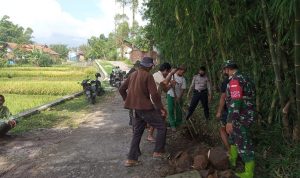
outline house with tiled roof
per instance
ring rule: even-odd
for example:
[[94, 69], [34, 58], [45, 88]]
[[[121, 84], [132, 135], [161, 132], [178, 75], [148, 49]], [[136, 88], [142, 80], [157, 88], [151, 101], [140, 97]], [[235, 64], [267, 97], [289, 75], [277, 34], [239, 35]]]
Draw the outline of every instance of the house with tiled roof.
[[30, 44], [26, 44], [8, 43], [4, 43], [1, 48], [6, 48], [6, 52], [5, 58], [9, 60], [10, 59], [14, 59], [15, 57], [14, 51], [19, 50], [25, 52], [31, 52], [35, 50], [39, 50], [45, 53], [50, 55], [52, 57], [56, 59], [57, 58], [59, 58], [59, 54], [58, 53], [54, 51], [46, 45]]

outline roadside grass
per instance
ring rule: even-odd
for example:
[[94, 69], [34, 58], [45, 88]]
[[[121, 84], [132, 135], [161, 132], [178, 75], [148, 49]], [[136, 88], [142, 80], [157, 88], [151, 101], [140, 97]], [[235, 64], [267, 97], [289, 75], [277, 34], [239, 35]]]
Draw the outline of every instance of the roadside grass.
[[132, 66], [134, 64], [130, 61], [132, 60], [126, 59], [124, 59], [123, 62], [128, 66]]
[[[85, 95], [78, 97], [56, 106], [50, 108], [38, 114], [33, 115], [29, 117], [21, 119], [15, 128], [10, 131], [10, 133], [15, 134], [19, 134], [25, 132], [42, 128], [77, 128], [80, 124], [86, 120], [89, 113], [93, 106], [93, 105], [88, 104], [86, 100]], [[106, 94], [97, 98], [97, 103], [102, 102], [106, 102], [112, 95], [109, 91]]]
[[55, 106], [38, 114], [33, 115], [29, 117], [21, 119], [17, 126], [13, 129], [10, 132], [16, 134], [33, 130], [40, 128], [51, 128], [60, 125], [60, 127], [68, 127], [75, 128], [80, 124], [79, 120], [82, 119], [87, 112], [86, 108], [88, 108], [88, 106], [85, 100], [84, 96], [80, 96], [80, 97], [66, 102], [60, 105]]
[[99, 60], [100, 64], [109, 75], [110, 73], [111, 75], [113, 66], [110, 62], [103, 60]]
[[27, 95], [9, 94], [5, 94], [6, 100], [5, 104], [8, 106], [9, 106], [10, 112], [14, 115], [27, 109], [36, 107], [46, 103], [50, 101], [53, 101], [57, 99], [63, 97], [59, 95], [51, 96], [53, 95]]

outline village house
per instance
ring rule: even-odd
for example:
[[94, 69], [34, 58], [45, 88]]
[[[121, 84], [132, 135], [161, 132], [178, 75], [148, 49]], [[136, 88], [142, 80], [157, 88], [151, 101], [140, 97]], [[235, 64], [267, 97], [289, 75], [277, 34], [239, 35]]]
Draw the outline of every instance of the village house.
[[5, 49], [6, 47], [6, 53], [4, 57], [6, 60], [10, 61], [10, 60], [14, 61], [19, 60], [23, 58], [23, 55], [22, 57], [18, 56], [15, 55], [15, 51], [18, 50], [25, 52], [31, 52], [35, 50], [39, 50], [45, 53], [50, 55], [53, 59], [57, 59], [59, 58], [59, 54], [58, 53], [54, 51], [46, 45], [30, 44], [25, 44], [9, 43], [5, 43], [1, 46], [2, 50], [3, 48]]
[[128, 60], [129, 58], [131, 62], [134, 63], [138, 60], [140, 60], [144, 57], [148, 56], [153, 58], [156, 63], [158, 63], [158, 54], [157, 52], [153, 50], [154, 51], [145, 51], [138, 48], [128, 41], [126, 40], [124, 40], [124, 58], [125, 56]]
[[69, 51], [68, 56], [68, 61], [75, 62], [80, 62], [78, 61], [82, 62], [85, 61], [84, 53], [81, 51], [77, 49], [76, 51], [72, 50]]

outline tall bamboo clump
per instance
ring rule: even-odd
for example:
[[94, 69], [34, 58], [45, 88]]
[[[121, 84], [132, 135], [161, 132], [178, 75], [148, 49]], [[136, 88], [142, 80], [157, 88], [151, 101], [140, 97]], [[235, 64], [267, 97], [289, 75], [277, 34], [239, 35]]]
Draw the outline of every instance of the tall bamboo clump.
[[[161, 53], [162, 59], [170, 62], [176, 65], [184, 63], [188, 66], [188, 71], [186, 77], [189, 82], [192, 75], [196, 72], [199, 67], [204, 65], [208, 66], [212, 82], [216, 85], [221, 82], [219, 73], [223, 60], [234, 59], [239, 65], [241, 71], [250, 75], [255, 81], [258, 96], [256, 102], [262, 116], [259, 121], [262, 125], [269, 124], [282, 124], [288, 140], [292, 126], [290, 120], [296, 120], [295, 115], [296, 109], [290, 110], [289, 114], [283, 114], [282, 109], [292, 104], [293, 95], [295, 79], [292, 68], [293, 55], [293, 43], [290, 39], [295, 35], [291, 31], [290, 27], [294, 25], [293, 19], [293, 3], [289, 0], [276, 0], [272, 1], [260, 0], [245, 1], [217, 0], [199, 0], [195, 1], [165, 0], [148, 0], [146, 6], [145, 17], [149, 19], [151, 28], [148, 32], [153, 38], [152, 40]], [[275, 84], [277, 92], [274, 92], [274, 84]], [[296, 61], [296, 66], [300, 63]], [[271, 103], [273, 107], [270, 109]], [[296, 67], [295, 70], [300, 70]]]

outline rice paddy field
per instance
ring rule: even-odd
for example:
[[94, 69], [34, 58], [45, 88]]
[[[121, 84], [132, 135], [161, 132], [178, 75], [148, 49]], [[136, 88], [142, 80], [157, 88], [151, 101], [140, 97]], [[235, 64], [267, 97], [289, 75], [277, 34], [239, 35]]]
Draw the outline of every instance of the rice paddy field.
[[14, 67], [0, 68], [0, 94], [4, 95], [6, 99], [5, 105], [8, 106], [13, 115], [23, 111], [43, 104], [54, 100], [66, 95], [81, 91], [82, 89], [80, 84], [83, 79], [90, 78], [94, 79], [94, 75], [97, 70], [96, 66], [83, 67], [75, 66], [57, 66], [53, 67]]

